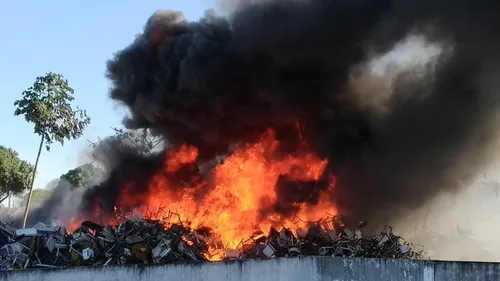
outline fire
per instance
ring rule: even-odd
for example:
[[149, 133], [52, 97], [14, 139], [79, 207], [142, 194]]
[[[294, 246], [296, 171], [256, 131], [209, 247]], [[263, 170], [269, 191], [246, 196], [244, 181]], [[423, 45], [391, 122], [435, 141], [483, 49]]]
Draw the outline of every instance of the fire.
[[[193, 180], [190, 176], [188, 181], [172, 180], [171, 174], [177, 173], [197, 160], [198, 150], [192, 146], [184, 145], [167, 153], [164, 165], [147, 184], [147, 193], [137, 194], [126, 187], [121, 194], [120, 201], [124, 208], [133, 208], [136, 214], [146, 214], [153, 219], [164, 219], [167, 223], [172, 222], [172, 218], [166, 219], [167, 212], [172, 211], [179, 215], [175, 218], [183, 222], [189, 222], [191, 229], [206, 228], [219, 237], [225, 248], [235, 249], [240, 246], [243, 239], [249, 238], [258, 230], [266, 231], [273, 227], [285, 227], [295, 231], [302, 226], [293, 219], [298, 217], [306, 221], [315, 221], [324, 217], [328, 213], [334, 215], [337, 211], [328, 198], [334, 187], [334, 177], [329, 178], [325, 187], [320, 190], [319, 199], [312, 205], [303, 200], [282, 203], [277, 190], [277, 186], [283, 177], [292, 181], [311, 182], [318, 181], [324, 174], [328, 160], [318, 158], [308, 150], [305, 142], [294, 154], [280, 153], [280, 143], [272, 129], [261, 135], [260, 142], [247, 144], [236, 148], [231, 155], [213, 169], [210, 175], [202, 180]], [[225, 255], [216, 249], [210, 249], [207, 259], [220, 261]], [[277, 209], [284, 206], [292, 210], [285, 215]], [[287, 193], [287, 185], [280, 192]], [[301, 192], [299, 188], [288, 193]], [[72, 221], [72, 225], [77, 223]]]

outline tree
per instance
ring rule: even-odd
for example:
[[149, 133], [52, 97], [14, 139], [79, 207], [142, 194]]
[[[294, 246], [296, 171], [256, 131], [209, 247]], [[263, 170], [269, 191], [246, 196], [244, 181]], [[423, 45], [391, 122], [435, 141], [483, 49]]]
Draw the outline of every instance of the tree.
[[92, 186], [97, 184], [104, 173], [103, 171], [92, 164], [88, 163], [80, 166], [74, 169], [70, 170], [65, 174], [60, 177], [67, 181], [75, 188], [87, 187]]
[[30, 184], [30, 179], [34, 171], [34, 169], [32, 165], [25, 161], [20, 159], [17, 152], [9, 148], [0, 145], [0, 203], [4, 201], [10, 194], [16, 195], [26, 190]]
[[[111, 128], [115, 133], [115, 134], [104, 139], [107, 140], [112, 140], [113, 145], [119, 143], [123, 145], [130, 145], [136, 148], [138, 152], [142, 155], [147, 154], [154, 150], [164, 141], [164, 137], [153, 134], [149, 129], [131, 130], [125, 130], [120, 128], [112, 127]], [[91, 147], [95, 149], [100, 145], [106, 145], [103, 139], [98, 138], [97, 142], [93, 142], [89, 141]]]
[[78, 108], [73, 109], [70, 102], [74, 100], [74, 91], [69, 85], [67, 80], [60, 74], [50, 72], [43, 76], [37, 77], [33, 85], [22, 93], [22, 99], [15, 101], [14, 106], [16, 105], [15, 116], [24, 115], [26, 121], [34, 124], [34, 132], [41, 137], [39, 148], [31, 181], [24, 215], [23, 226], [25, 226], [30, 206], [31, 198], [33, 190], [33, 185], [41, 151], [44, 143], [47, 151], [50, 151], [50, 145], [55, 141], [63, 145], [65, 140], [77, 139], [82, 136], [84, 130], [90, 122], [90, 118], [87, 116], [86, 111]]
[[164, 137], [153, 134], [149, 129], [131, 130], [124, 130], [116, 127], [112, 128], [115, 132], [115, 137], [121, 139], [125, 142], [127, 142], [135, 146], [139, 151], [142, 155], [147, 154], [152, 151], [160, 144], [164, 141]]
[[[31, 200], [31, 204], [36, 206], [37, 205], [41, 204], [45, 201], [50, 197], [53, 190], [43, 189], [33, 189]], [[29, 197], [29, 193], [21, 197], [19, 204], [20, 207], [25, 206]]]
[[132, 130], [127, 130], [111, 127], [114, 130], [115, 134], [102, 138], [97, 137], [97, 141], [88, 141], [92, 150], [92, 155], [94, 162], [99, 164], [104, 167], [104, 170], [112, 166], [114, 157], [111, 155], [123, 155], [123, 153], [137, 153], [140, 155], [145, 155], [150, 153], [159, 152], [164, 146], [164, 138], [155, 134], [148, 129]]

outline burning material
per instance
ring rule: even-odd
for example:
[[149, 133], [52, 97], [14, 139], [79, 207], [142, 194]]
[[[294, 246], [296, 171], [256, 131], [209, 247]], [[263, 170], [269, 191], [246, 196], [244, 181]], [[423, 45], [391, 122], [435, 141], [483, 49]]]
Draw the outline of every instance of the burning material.
[[[496, 127], [500, 100], [496, 94], [496, 68], [490, 62], [497, 52], [497, 17], [489, 11], [500, 11], [494, 3], [435, 5], [431, 1], [417, 7], [396, 1], [267, 1], [243, 7], [227, 18], [209, 14], [196, 22], [188, 22], [180, 12], [160, 11], [154, 14], [134, 41], [107, 62], [107, 76], [111, 81], [110, 97], [130, 110], [124, 125], [129, 129], [146, 129], [164, 138], [168, 146], [161, 152], [149, 155], [119, 146], [110, 155], [110, 175], [106, 181], [85, 191], [77, 216], [67, 225], [72, 233], [63, 244], [55, 234], [49, 245], [67, 245], [67, 264], [110, 264], [164, 262], [172, 260], [211, 260], [280, 257], [298, 255], [316, 255], [384, 257], [414, 257], [419, 256], [388, 229], [375, 238], [364, 238], [361, 231], [331, 219], [323, 220], [324, 214], [346, 214], [357, 220], [368, 219], [377, 227], [390, 224], [425, 204], [443, 191], [454, 191], [463, 186], [486, 164], [489, 151], [498, 137]], [[353, 92], [349, 79], [355, 66], [363, 68], [370, 58], [369, 49], [387, 51], [414, 30], [444, 48], [436, 63], [422, 65], [424, 74], [395, 80], [394, 85], [369, 92], [370, 106]], [[46, 239], [37, 231], [24, 233], [23, 239], [6, 245], [6, 259], [10, 266], [24, 267], [41, 263], [34, 247]], [[161, 206], [177, 211], [178, 221], [165, 220]], [[144, 215], [149, 220], [132, 220], [117, 214]], [[405, 69], [401, 74], [413, 75], [413, 69]], [[159, 214], [150, 215], [147, 210], [160, 210]]]
[[2, 270], [23, 269], [37, 267], [59, 267], [91, 265], [98, 266], [132, 264], [164, 263], [184, 261], [210, 261], [258, 258], [264, 259], [272, 258], [319, 255], [324, 256], [395, 258], [422, 258], [422, 251], [418, 251], [399, 237], [394, 235], [389, 227], [375, 237], [364, 238], [360, 229], [353, 230], [340, 226], [336, 216], [318, 222], [307, 222], [308, 228], [297, 228], [296, 232], [284, 227], [279, 230], [271, 228], [268, 234], [258, 231], [234, 247], [225, 246], [216, 234], [205, 228], [195, 229], [189, 228], [185, 222], [171, 222], [134, 217], [112, 226], [103, 226], [86, 220], [69, 235], [63, 227], [54, 227], [39, 223], [31, 228], [12, 230], [3, 224], [0, 229], [4, 244], [0, 249], [0, 265]]
[[212, 169], [206, 169], [196, 162], [199, 157], [197, 147], [184, 145], [161, 154], [154, 169], [149, 169], [146, 180], [139, 167], [112, 185], [121, 188], [118, 198], [110, 206], [106, 198], [99, 197], [87, 202], [81, 215], [73, 219], [80, 222], [84, 220], [98, 221], [102, 224], [114, 224], [113, 220], [127, 213], [144, 216], [153, 219], [170, 221], [171, 212], [166, 212], [164, 206], [168, 206], [168, 210], [175, 210], [179, 221], [189, 221], [191, 229], [208, 228], [218, 235], [223, 243], [231, 247], [236, 247], [243, 238], [251, 236], [256, 229], [267, 229], [276, 224], [295, 230], [294, 216], [303, 218], [308, 221], [316, 221], [324, 217], [325, 213], [336, 214], [337, 211], [329, 199], [335, 187], [335, 179], [326, 169], [328, 162], [308, 150], [307, 142], [300, 143], [291, 153], [283, 152], [283, 143], [277, 140], [277, 131], [267, 130], [256, 142], [235, 146], [231, 154]]
[[[496, 56], [498, 18], [492, 11], [499, 11], [497, 2], [435, 4], [432, 0], [417, 6], [390, 0], [368, 1], [262, 1], [242, 6], [226, 17], [208, 13], [197, 21], [189, 22], [181, 12], [158, 11], [147, 20], [143, 32], [108, 61], [106, 75], [111, 83], [110, 98], [129, 109], [124, 125], [129, 129], [145, 129], [163, 138], [168, 145], [159, 155], [144, 155], [142, 151], [110, 153], [110, 175], [107, 181], [86, 190], [81, 208], [82, 219], [108, 224], [116, 206], [122, 204], [125, 210], [143, 215], [145, 208], [167, 205], [195, 228], [207, 226], [220, 235], [224, 243], [236, 247], [242, 238], [250, 236], [255, 229], [269, 229], [271, 220], [293, 229], [291, 218], [296, 215], [310, 221], [318, 221], [326, 212], [334, 214], [338, 211], [360, 220], [367, 219], [378, 227], [394, 223], [444, 191], [455, 191], [464, 186], [485, 165], [498, 136], [496, 127], [500, 100], [495, 93], [496, 71], [491, 59]], [[440, 50], [433, 58], [424, 59], [418, 66], [398, 67], [392, 78], [382, 77], [384, 87], [372, 87], [358, 78], [375, 75], [369, 71], [373, 56], [379, 57], [396, 47], [410, 34]], [[460, 24], [464, 14], [468, 14], [467, 24]], [[212, 163], [220, 157], [225, 159], [218, 166]]]

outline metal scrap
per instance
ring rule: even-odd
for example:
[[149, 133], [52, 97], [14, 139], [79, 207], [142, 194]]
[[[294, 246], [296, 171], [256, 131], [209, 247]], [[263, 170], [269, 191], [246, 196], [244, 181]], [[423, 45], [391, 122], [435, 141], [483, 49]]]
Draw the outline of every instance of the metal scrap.
[[360, 257], [393, 258], [422, 258], [422, 252], [392, 233], [392, 229], [388, 226], [380, 234], [373, 237], [363, 237], [361, 229], [349, 229], [339, 216], [333, 216], [327, 219], [315, 222], [308, 222], [295, 230], [283, 227], [278, 230], [272, 227], [268, 234], [258, 231], [234, 248], [225, 248], [220, 239], [208, 229], [191, 229], [178, 220], [174, 223], [137, 217], [129, 219], [122, 218], [114, 225], [104, 226], [91, 222], [83, 222], [79, 228], [69, 234], [64, 228], [38, 223], [31, 228], [19, 229], [15, 230], [0, 222], [0, 270], [9, 270], [42, 267], [95, 266], [100, 265], [104, 266], [143, 263], [163, 263], [194, 260], [199, 261], [259, 258], [263, 259], [314, 255], [327, 256]]

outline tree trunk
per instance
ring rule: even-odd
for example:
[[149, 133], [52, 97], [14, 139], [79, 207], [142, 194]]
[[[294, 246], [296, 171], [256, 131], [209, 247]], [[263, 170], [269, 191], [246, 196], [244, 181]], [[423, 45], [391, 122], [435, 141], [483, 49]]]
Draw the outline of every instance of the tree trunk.
[[26, 228], [27, 219], [28, 217], [33, 190], [35, 178], [36, 176], [37, 168], [43, 145], [44, 140], [44, 136], [42, 134], [40, 144], [37, 156], [33, 173], [31, 182], [28, 196], [25, 208], [24, 216], [23, 221], [23, 228]]
[[0, 197], [0, 204], [4, 202], [2, 201], [4, 201], [9, 197], [8, 193], [9, 194], [8, 192], [7, 195], [6, 195], [2, 197]]

